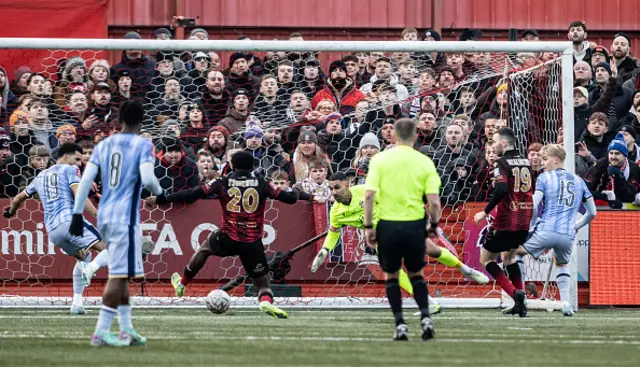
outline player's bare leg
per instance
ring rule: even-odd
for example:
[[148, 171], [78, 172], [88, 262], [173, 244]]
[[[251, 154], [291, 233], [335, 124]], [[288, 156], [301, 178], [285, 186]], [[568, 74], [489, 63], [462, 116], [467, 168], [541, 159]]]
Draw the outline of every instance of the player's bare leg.
[[274, 298], [272, 290], [270, 288], [270, 283], [269, 276], [270, 275], [266, 274], [261, 276], [253, 278], [253, 282], [256, 287], [258, 291], [259, 306], [260, 310], [270, 315], [275, 318], [280, 319], [284, 319], [288, 318], [288, 314], [284, 311], [273, 305], [273, 298]]
[[[523, 290], [517, 290], [497, 263], [497, 259], [500, 254], [490, 252], [483, 248], [481, 252], [481, 262], [496, 281], [507, 294], [513, 298], [515, 302], [514, 307], [514, 313], [520, 314], [520, 317], [525, 317], [527, 313], [525, 301], [525, 294]], [[515, 263], [515, 251], [514, 250], [507, 252], [503, 252], [503, 261], [507, 266], [512, 264], [518, 266]]]
[[480, 284], [488, 284], [489, 278], [483, 273], [469, 267], [461, 261], [447, 249], [437, 245], [428, 237], [425, 242], [426, 244], [426, 248], [427, 256], [437, 260], [444, 265], [456, 268], [465, 276], [475, 281]]
[[[171, 278], [171, 282], [177, 297], [181, 297], [183, 296], [187, 286], [204, 266], [207, 260], [213, 253], [210, 246], [210, 239], [207, 239], [202, 243], [200, 247], [191, 258], [188, 265], [185, 268], [182, 275], [178, 273], [174, 273]], [[218, 231], [211, 233], [211, 236], [218, 236]]]

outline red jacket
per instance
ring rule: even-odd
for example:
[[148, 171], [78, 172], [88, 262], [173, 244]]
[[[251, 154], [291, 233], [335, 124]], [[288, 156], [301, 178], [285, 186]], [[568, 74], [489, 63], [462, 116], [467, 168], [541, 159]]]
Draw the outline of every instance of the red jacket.
[[316, 106], [323, 100], [327, 99], [333, 101], [342, 115], [353, 112], [358, 102], [365, 99], [365, 95], [352, 84], [351, 84], [345, 88], [346, 92], [340, 100], [334, 93], [334, 88], [329, 85], [325, 85], [324, 88], [316, 93], [311, 102], [312, 107], [315, 111]]

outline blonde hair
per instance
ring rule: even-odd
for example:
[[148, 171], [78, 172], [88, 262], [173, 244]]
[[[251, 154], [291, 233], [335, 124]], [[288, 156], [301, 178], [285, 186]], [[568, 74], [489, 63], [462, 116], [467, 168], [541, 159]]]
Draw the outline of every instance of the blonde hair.
[[337, 109], [336, 105], [332, 100], [328, 99], [324, 99], [320, 101], [319, 101], [317, 105], [316, 106], [315, 111], [318, 111], [323, 103], [328, 103], [333, 107], [333, 111], [337, 111]]
[[563, 146], [559, 144], [547, 144], [541, 148], [540, 153], [543, 155], [545, 155], [559, 158], [561, 162], [564, 162], [566, 157], [566, 152]]
[[312, 164], [318, 161], [325, 161], [328, 175], [333, 174], [329, 159], [323, 152], [319, 145], [316, 144], [316, 148], [313, 156], [308, 158], [303, 155], [301, 151], [301, 145], [298, 145], [295, 150], [293, 156], [293, 162], [295, 181], [298, 182], [303, 182], [307, 177], [308, 179]]

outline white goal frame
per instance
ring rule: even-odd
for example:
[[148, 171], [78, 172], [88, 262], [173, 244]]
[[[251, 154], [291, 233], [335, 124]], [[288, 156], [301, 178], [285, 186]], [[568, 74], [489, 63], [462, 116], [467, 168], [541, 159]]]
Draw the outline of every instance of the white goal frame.
[[[129, 49], [179, 51], [249, 51], [346, 52], [495, 52], [508, 53], [531, 52], [551, 52], [561, 54], [561, 72], [562, 124], [564, 132], [564, 148], [568, 152], [565, 162], [565, 168], [570, 172], [575, 172], [574, 149], [573, 68], [573, 54], [572, 43], [568, 41], [540, 42], [484, 41], [465, 42], [451, 41], [426, 42], [422, 41], [283, 41], [261, 40], [163, 40], [87, 39], [33, 38], [0, 38], [0, 49], [89, 50], [124, 50]], [[50, 297], [41, 297], [42, 303], [37, 302], [29, 297], [5, 297], [0, 294], [0, 307], [15, 307], [19, 304], [28, 307], [59, 307], [63, 305]], [[570, 265], [572, 306], [578, 310], [577, 259], [576, 244], [574, 244]], [[473, 307], [469, 299], [460, 299], [454, 298], [438, 299], [444, 307]], [[167, 306], [179, 307], [181, 302], [174, 302], [167, 300], [169, 304], [140, 299], [152, 297], [135, 297], [134, 303], [143, 306]], [[559, 302], [541, 301], [529, 302], [533, 308], [560, 309]], [[475, 307], [497, 307], [500, 303], [500, 299], [476, 299]], [[299, 302], [301, 307], [319, 307], [330, 305], [329, 299], [321, 302], [310, 297], [309, 302]], [[346, 299], [336, 300], [336, 308], [348, 308], [360, 303], [357, 299]], [[246, 300], [241, 296], [234, 303], [241, 308]], [[194, 298], [189, 305], [194, 306], [201, 304], [203, 300]], [[291, 305], [286, 299], [279, 304]], [[366, 306], [369, 302], [361, 302]]]

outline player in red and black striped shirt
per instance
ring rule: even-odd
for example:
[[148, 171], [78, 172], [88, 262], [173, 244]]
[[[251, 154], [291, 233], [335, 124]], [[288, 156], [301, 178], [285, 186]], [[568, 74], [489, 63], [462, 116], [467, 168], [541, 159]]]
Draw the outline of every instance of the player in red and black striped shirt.
[[[493, 172], [494, 190], [490, 201], [482, 212], [477, 213], [474, 217], [476, 224], [482, 221], [497, 206], [497, 212], [493, 224], [484, 244], [480, 259], [486, 269], [500, 285], [515, 301], [513, 311], [524, 318], [527, 312], [525, 301], [524, 284], [519, 266], [516, 262], [516, 251], [526, 241], [531, 220], [533, 206], [532, 197], [534, 186], [531, 164], [528, 159], [520, 154], [515, 149], [516, 137], [514, 131], [509, 128], [501, 128], [493, 137], [495, 151], [500, 157], [494, 164]], [[496, 262], [499, 254], [509, 275], [509, 279]]]
[[265, 204], [267, 198], [275, 199], [291, 205], [297, 201], [298, 195], [297, 191], [288, 192], [282, 191], [263, 179], [252, 174], [253, 164], [253, 155], [242, 150], [231, 157], [231, 164], [234, 171], [227, 176], [193, 189], [180, 191], [167, 196], [165, 200], [150, 198], [147, 203], [151, 206], [155, 200], [159, 206], [174, 202], [191, 203], [198, 199], [215, 194], [220, 201], [223, 213], [223, 222], [222, 229], [213, 231], [209, 237], [194, 255], [186, 267], [182, 276], [176, 273], [171, 277], [177, 296], [182, 296], [188, 283], [192, 281], [211, 255], [223, 257], [232, 256], [239, 256], [245, 270], [251, 277], [258, 290], [261, 310], [277, 318], [287, 318], [287, 313], [273, 306], [273, 294], [270, 288], [267, 262], [262, 241], [263, 235]]

